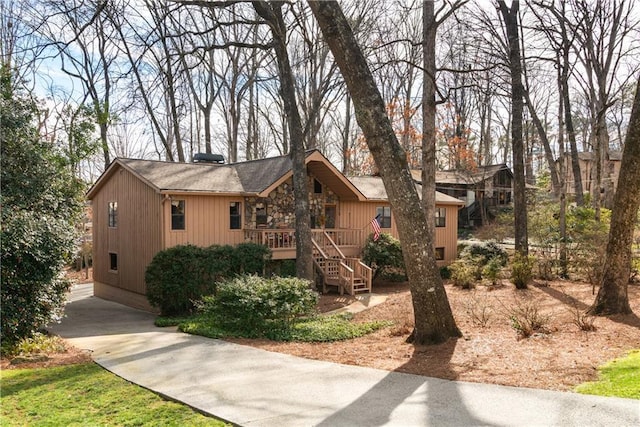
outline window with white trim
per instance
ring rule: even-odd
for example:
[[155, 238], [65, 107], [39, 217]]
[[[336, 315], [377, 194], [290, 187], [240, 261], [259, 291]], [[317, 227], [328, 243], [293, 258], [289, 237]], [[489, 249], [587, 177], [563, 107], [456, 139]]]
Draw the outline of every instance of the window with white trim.
[[438, 227], [445, 227], [446, 225], [446, 208], [440, 207], [436, 207], [435, 210], [435, 226]]
[[118, 211], [117, 213], [118, 203], [116, 202], [109, 202], [108, 205], [108, 227], [111, 228], [116, 228], [117, 226], [117, 217]]
[[185, 200], [171, 200], [171, 230], [185, 230]]

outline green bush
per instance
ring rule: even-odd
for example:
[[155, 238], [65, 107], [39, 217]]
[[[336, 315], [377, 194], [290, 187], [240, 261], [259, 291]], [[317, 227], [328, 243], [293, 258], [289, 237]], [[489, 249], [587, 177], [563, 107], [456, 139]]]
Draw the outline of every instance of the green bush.
[[363, 250], [363, 262], [374, 269], [374, 278], [380, 276], [384, 277], [384, 272], [388, 270], [397, 269], [401, 270], [404, 275], [404, 262], [400, 242], [388, 233], [381, 233], [377, 241], [374, 241], [371, 235], [368, 237]]
[[459, 259], [450, 264], [449, 268], [451, 275], [451, 279], [456, 287], [458, 286], [464, 289], [473, 289], [476, 279], [476, 273], [477, 267], [470, 260], [464, 259]]
[[252, 274], [263, 275], [266, 264], [270, 257], [271, 253], [270, 249], [264, 245], [261, 245], [249, 242], [245, 242], [235, 246], [235, 257], [237, 264], [236, 272], [240, 274]]
[[532, 270], [536, 259], [532, 256], [524, 256], [516, 252], [512, 260], [511, 267], [511, 280], [517, 289], [526, 289], [529, 282], [532, 278]]
[[209, 254], [206, 249], [192, 245], [178, 245], [157, 253], [145, 271], [145, 279], [147, 286], [147, 298], [152, 305], [160, 309], [162, 315], [173, 315], [192, 312], [194, 306], [194, 301], [199, 300], [202, 296], [213, 293], [215, 289], [215, 282], [211, 279], [208, 266]]
[[51, 321], [59, 319], [70, 283], [63, 278], [63, 268], [70, 262], [75, 246], [75, 221], [79, 219], [83, 208], [82, 196], [84, 184], [73, 175], [67, 159], [56, 149], [56, 145], [39, 133], [38, 119], [41, 115], [35, 100], [18, 92], [16, 88], [22, 86], [21, 82], [14, 80], [10, 70], [1, 65], [0, 73], [0, 180], [2, 187], [0, 194], [1, 218], [0, 291], [1, 323], [0, 340], [5, 347], [31, 335]]
[[503, 249], [494, 241], [489, 241], [481, 244], [473, 244], [466, 247], [460, 252], [460, 258], [472, 259], [477, 262], [482, 266], [486, 265], [492, 260], [501, 266], [505, 266], [508, 260], [508, 253]]
[[491, 258], [486, 265], [482, 268], [482, 277], [490, 281], [492, 285], [496, 285], [502, 269], [503, 265], [501, 259], [495, 258]]
[[[592, 283], [598, 283], [604, 267], [604, 253], [606, 249], [611, 211], [601, 208], [601, 221], [595, 221], [595, 209], [588, 207], [568, 206], [566, 212], [566, 224], [567, 266], [570, 273]], [[556, 202], [552, 203], [540, 203], [533, 209], [529, 210], [528, 221], [528, 230], [531, 241], [538, 246], [539, 274], [541, 278], [550, 279], [559, 274], [565, 275], [567, 270], [559, 261], [559, 252], [562, 241], [559, 224], [560, 205]]]
[[239, 262], [236, 258], [236, 254], [234, 248], [229, 245], [213, 245], [203, 249], [202, 258], [201, 258], [204, 263], [205, 274], [204, 279], [215, 283], [226, 279], [233, 276], [237, 270], [233, 267]]
[[152, 305], [159, 308], [162, 315], [178, 315], [192, 312], [194, 308], [194, 302], [206, 295], [210, 295], [216, 293], [216, 283], [226, 280], [240, 273], [246, 272], [262, 274], [270, 253], [269, 249], [262, 245], [251, 243], [243, 243], [235, 247], [228, 245], [213, 245], [204, 249], [193, 245], [181, 245], [166, 249], [158, 253], [147, 268], [145, 275], [145, 280], [147, 284], [147, 298]]
[[269, 330], [277, 330], [288, 329], [292, 322], [298, 318], [311, 315], [314, 311], [318, 300], [318, 294], [310, 289], [308, 281], [295, 278], [263, 278], [253, 275], [243, 275], [218, 284], [217, 292], [215, 296], [204, 297], [199, 307], [205, 315], [211, 315], [215, 322], [223, 328], [233, 331], [240, 331], [250, 336], [262, 336]]
[[447, 280], [451, 278], [451, 271], [449, 267], [450, 266], [443, 266], [439, 268], [440, 274], [440, 275], [443, 280]]

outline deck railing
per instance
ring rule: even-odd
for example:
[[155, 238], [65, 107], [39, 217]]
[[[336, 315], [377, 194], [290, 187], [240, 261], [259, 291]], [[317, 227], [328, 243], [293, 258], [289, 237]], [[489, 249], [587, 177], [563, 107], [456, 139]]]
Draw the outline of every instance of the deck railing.
[[295, 230], [291, 229], [245, 229], [245, 236], [246, 240], [255, 243], [264, 245], [273, 250], [282, 249], [295, 249]]
[[[285, 249], [295, 249], [295, 229], [268, 229], [245, 229], [245, 240], [256, 243], [265, 245], [272, 250]], [[312, 229], [313, 238], [321, 242], [325, 240], [325, 234], [339, 247], [348, 246], [361, 247], [363, 243], [362, 234], [362, 230], [342, 229]]]

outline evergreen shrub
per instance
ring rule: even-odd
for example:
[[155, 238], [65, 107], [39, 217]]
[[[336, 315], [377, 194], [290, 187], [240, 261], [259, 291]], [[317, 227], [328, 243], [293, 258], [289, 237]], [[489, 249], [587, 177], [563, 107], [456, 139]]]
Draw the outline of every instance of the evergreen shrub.
[[203, 314], [212, 316], [216, 324], [228, 330], [240, 332], [245, 336], [262, 336], [270, 330], [279, 330], [288, 329], [294, 320], [313, 314], [318, 300], [318, 294], [311, 289], [308, 281], [296, 278], [265, 278], [254, 275], [242, 275], [219, 283], [215, 295], [204, 297], [199, 305], [199, 309]]
[[158, 252], [147, 268], [145, 275], [145, 279], [147, 286], [147, 298], [152, 305], [159, 308], [163, 316], [191, 313], [194, 309], [194, 302], [207, 295], [215, 294], [217, 283], [228, 279], [238, 274], [248, 272], [258, 274], [263, 272], [270, 253], [269, 249], [262, 245], [251, 243], [243, 243], [235, 247], [228, 245], [214, 245], [204, 248], [192, 245], [180, 245]]
[[363, 250], [363, 262], [374, 269], [374, 278], [380, 277], [384, 277], [387, 272], [393, 272], [406, 276], [404, 263], [400, 241], [387, 233], [381, 233], [377, 241], [374, 241], [371, 235], [368, 237]]

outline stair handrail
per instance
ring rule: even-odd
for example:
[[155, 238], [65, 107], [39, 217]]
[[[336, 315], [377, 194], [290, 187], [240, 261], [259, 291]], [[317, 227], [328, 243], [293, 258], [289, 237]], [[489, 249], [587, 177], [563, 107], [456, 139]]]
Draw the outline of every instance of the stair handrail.
[[324, 240], [329, 242], [329, 246], [333, 248], [333, 250], [337, 252], [337, 253], [341, 259], [345, 259], [346, 258], [344, 254], [341, 250], [326, 231], [323, 231]]

